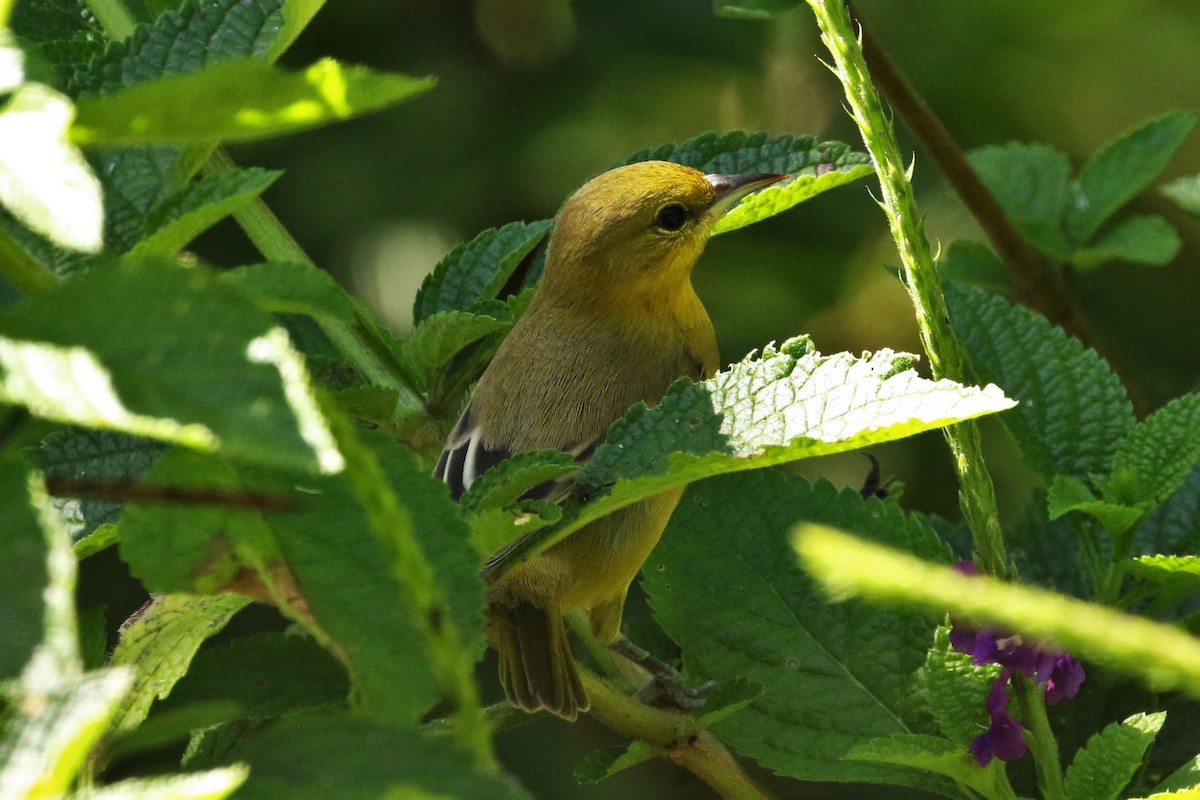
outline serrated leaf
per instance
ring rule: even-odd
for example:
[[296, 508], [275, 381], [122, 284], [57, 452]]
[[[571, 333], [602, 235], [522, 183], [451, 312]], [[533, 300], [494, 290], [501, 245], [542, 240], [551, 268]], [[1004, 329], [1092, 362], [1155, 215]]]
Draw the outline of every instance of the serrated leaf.
[[316, 406], [314, 391], [301, 359], [272, 318], [237, 293], [215, 284], [207, 274], [158, 261], [92, 269], [49, 294], [8, 307], [0, 316], [0, 400], [27, 406], [35, 415], [90, 427], [113, 429], [253, 461], [304, 469], [339, 470], [343, 461]]
[[203, 642], [221, 631], [232, 617], [249, 603], [249, 598], [231, 594], [213, 596], [159, 595], [138, 613], [135, 619], [122, 628], [120, 641], [112, 656], [112, 664], [127, 665], [135, 671], [135, 678], [113, 719], [113, 726], [117, 731], [133, 729], [144, 720], [154, 702], [167, 696], [178, 680], [186, 674], [193, 657]]
[[280, 176], [283, 172], [254, 168], [245, 168], [207, 177], [188, 184], [181, 190], [158, 206], [146, 221], [142, 237], [128, 252], [128, 256], [138, 258], [152, 256], [173, 256], [200, 234], [262, 193]]
[[1153, 555], [1138, 557], [1123, 563], [1125, 570], [1138, 579], [1157, 584], [1181, 584], [1187, 586], [1200, 586], [1200, 556], [1180, 556]]
[[1046, 145], [1011, 143], [974, 149], [967, 155], [970, 163], [997, 201], [1028, 240], [1045, 252], [1057, 257], [1065, 257], [1071, 250], [1062, 228], [1063, 216], [1068, 203], [1071, 168], [1066, 155]]
[[469, 242], [454, 248], [424, 280], [415, 298], [413, 311], [414, 323], [419, 324], [439, 311], [467, 311], [478, 301], [495, 299], [522, 260], [548, 235], [553, 220], [541, 220], [532, 223], [516, 222], [482, 232]]
[[282, 0], [192, 0], [181, 4], [178, 10], [161, 14], [151, 23], [140, 25], [122, 42], [109, 42], [101, 58], [77, 63], [69, 74], [68, 85], [70, 93], [84, 95], [111, 94], [125, 87], [164, 76], [199, 71], [207, 65], [232, 58], [264, 57], [280, 29]]
[[9, 26], [26, 42], [39, 44], [67, 39], [80, 34], [88, 34], [98, 37], [103, 35], [99, 25], [82, 0], [30, 0], [14, 5]]
[[852, 747], [883, 734], [909, 732], [907, 712], [916, 683], [913, 671], [923, 661], [935, 616], [875, 609], [861, 603], [839, 608], [826, 604], [817, 585], [805, 577], [788, 555], [785, 533], [798, 518], [836, 522], [933, 558], [949, 561], [951, 556], [934, 531], [918, 519], [905, 516], [896, 505], [865, 499], [852, 490], [837, 491], [827, 482], [812, 486], [798, 477], [767, 470], [714, 478], [689, 487], [643, 572], [643, 583], [657, 622], [681, 646], [689, 679], [761, 683], [765, 691], [747, 707], [714, 723], [713, 730], [723, 741], [778, 773], [805, 780], [894, 782], [919, 786], [943, 785], [939, 779], [841, 760]]
[[[120, 486], [139, 480], [165, 449], [163, 444], [152, 440], [111, 431], [83, 429], [69, 429], [54, 432], [41, 441], [34, 455], [36, 462], [44, 471], [47, 479]], [[88, 538], [102, 526], [116, 522], [123, 506], [119, 501], [88, 498], [56, 498], [54, 502], [66, 524], [72, 540], [78, 544]]]
[[826, 170], [845, 171], [870, 163], [869, 155], [851, 149], [849, 145], [834, 141], [821, 142], [816, 136], [787, 134], [773, 135], [762, 132], [733, 131], [724, 133], [709, 132], [686, 141], [666, 144], [633, 154], [624, 163], [632, 163], [650, 160], [660, 160], [683, 164], [707, 173], [780, 173], [818, 175]]
[[408, 338], [401, 343], [399, 350], [401, 355], [427, 382], [431, 376], [442, 369], [465, 347], [487, 336], [508, 330], [514, 321], [506, 306], [499, 304], [503, 312], [492, 315], [453, 310], [436, 312], [418, 323]]
[[7, 796], [17, 798], [58, 796], [69, 788], [92, 748], [104, 733], [117, 705], [132, 681], [132, 671], [121, 667], [88, 673], [39, 698], [24, 709], [18, 702], [6, 716], [3, 731], [0, 735], [0, 783]]
[[413, 730], [394, 728], [346, 714], [325, 712], [296, 715], [245, 736], [230, 754], [232, 759], [245, 762], [250, 767], [250, 777], [237, 795], [248, 800], [275, 800], [286, 797], [295, 800], [324, 800], [330, 796], [330, 786], [336, 786], [338, 797], [354, 800], [388, 797], [453, 798], [460, 800], [529, 800], [530, 796], [503, 775], [471, 769], [469, 756], [444, 737], [424, 736]]
[[576, 470], [580, 465], [570, 453], [557, 450], [536, 450], [518, 454], [489, 469], [474, 482], [460, 500], [460, 506], [466, 510], [479, 512], [505, 508], [515, 503], [527, 492], [546, 482], [559, 478]]
[[[1156, 794], [1151, 796], [1156, 800], [1160, 797], [1158, 793], [1180, 792], [1179, 800], [1186, 796], [1188, 800], [1194, 800], [1186, 792], [1192, 790], [1200, 792], [1200, 756], [1195, 756], [1183, 762], [1181, 766], [1154, 787]], [[1176, 795], [1165, 795], [1171, 797], [1176, 797]]]
[[573, 774], [579, 784], [594, 784], [612, 775], [653, 758], [654, 753], [650, 745], [642, 740], [635, 739], [626, 746], [605, 747], [592, 753], [577, 765]]
[[735, 207], [718, 219], [713, 229], [713, 235], [724, 233], [755, 223], [780, 213], [823, 192], [872, 174], [874, 170], [870, 164], [855, 164], [843, 170], [833, 169], [814, 175], [799, 175], [779, 184], [773, 184], [742, 199]]
[[345, 292], [328, 273], [310, 264], [291, 262], [268, 262], [233, 269], [219, 274], [218, 283], [233, 287], [253, 297], [263, 309], [279, 314], [296, 313], [350, 324], [355, 318], [354, 305]]
[[1194, 214], [1200, 215], [1200, 175], [1193, 176], [1183, 176], [1159, 188], [1160, 193], [1174, 201], [1179, 207]]
[[257, 60], [227, 60], [198, 72], [173, 75], [123, 88], [110, 95], [80, 99], [71, 133], [72, 142], [83, 146], [171, 143], [211, 143], [217, 141], [244, 141], [287, 133], [374, 111], [408, 99], [433, 87], [433, 79], [375, 72], [364, 67], [343, 65], [331, 59], [322, 59], [301, 72], [291, 73]]
[[246, 779], [248, 772], [242, 764], [200, 772], [151, 778], [135, 778], [104, 786], [81, 789], [66, 796], [65, 800], [221, 800], [236, 791]]
[[6, 681], [17, 677], [43, 638], [45, 627], [43, 593], [49, 581], [47, 562], [49, 550], [30, 489], [30, 472], [27, 465], [13, 456], [0, 456], [0, 497], [4, 498], [0, 508], [0, 574], [5, 576], [5, 589], [0, 594], [0, 618], [5, 621], [5, 645], [0, 650], [0, 681]]
[[1137, 425], [1121, 445], [1114, 457], [1112, 476], [1103, 488], [1106, 499], [1132, 504], [1148, 501], [1160, 502], [1177, 489], [1200, 459], [1200, 393], [1191, 393], [1174, 399]]
[[806, 570], [818, 578], [833, 598], [860, 597], [892, 606], [922, 608], [949, 613], [980, 626], [993, 626], [1018, 633], [1032, 642], [1067, 652], [1081, 660], [1109, 665], [1113, 670], [1137, 677], [1156, 690], [1177, 688], [1193, 697], [1200, 697], [1200, 642], [1176, 628], [1041, 589], [1011, 584], [990, 578], [964, 576], [945, 567], [921, 561], [903, 553], [820, 526], [802, 524], [793, 532], [793, 543]]
[[993, 682], [1000, 674], [1001, 668], [995, 664], [975, 665], [970, 655], [953, 650], [949, 641], [949, 628], [943, 625], [937, 628], [933, 646], [929, 651], [919, 674], [926, 705], [943, 736], [957, 745], [959, 754], [966, 754], [969, 743], [985, 731], [989, 723], [985, 703]]
[[1110, 216], [1154, 180], [1164, 168], [1197, 121], [1197, 113], [1176, 111], [1150, 120], [1125, 133], [1106, 145], [1085, 163], [1072, 185], [1072, 198], [1067, 207], [1066, 230], [1077, 245], [1087, 242]]
[[1110, 534], [1117, 535], [1122, 534], [1138, 522], [1150, 510], [1151, 505], [1147, 503], [1132, 505], [1097, 498], [1086, 484], [1074, 477], [1059, 475], [1054, 478], [1049, 488], [1047, 497], [1049, 518], [1055, 520], [1072, 511], [1080, 511], [1096, 517]]
[[[915, 768], [951, 778], [954, 784], [967, 787], [988, 800], [1017, 800], [1006, 776], [1004, 763], [995, 759], [986, 767], [981, 767], [967, 755], [966, 749], [960, 744], [936, 737], [918, 734], [898, 734], [873, 740], [856, 747], [847, 754], [848, 759]], [[960, 796], [956, 791], [947, 796]]]
[[1019, 402], [1015, 410], [1000, 417], [1017, 442], [1026, 461], [1048, 485], [1058, 474], [1083, 479], [1109, 471], [1116, 449], [1135, 424], [1131, 403], [1119, 379], [1098, 355], [1042, 317], [981, 290], [966, 286], [946, 285], [946, 299], [956, 331], [967, 346], [979, 378], [999, 384], [1006, 394]]
[[577, 479], [577, 495], [588, 502], [572, 507], [563, 524], [529, 537], [494, 566], [498, 574], [593, 520], [654, 494], [714, 475], [763, 467], [888, 441], [1008, 408], [1013, 404], [994, 387], [974, 388], [920, 378], [911, 368], [912, 356], [885, 351], [856, 358], [846, 353], [824, 356], [812, 349], [811, 341], [801, 337], [752, 355], [703, 383], [677, 380], [654, 410], [639, 404], [613, 426]]
[[1138, 528], [1135, 538], [1136, 552], [1148, 554], [1176, 553], [1185, 554], [1196, 552], [1200, 547], [1200, 462], [1193, 468], [1177, 491], [1149, 514]]
[[1161, 266], [1173, 260], [1183, 245], [1177, 230], [1163, 217], [1155, 215], [1138, 215], [1130, 217], [1086, 247], [1075, 250], [1071, 255], [1071, 263], [1083, 270], [1093, 268], [1108, 261], [1119, 260], [1142, 264]]
[[61, 247], [95, 253], [102, 248], [103, 210], [100, 184], [80, 151], [68, 141], [68, 129], [76, 112], [68, 98], [48, 87], [37, 84], [25, 84], [10, 95], [0, 109], [0, 202], [20, 221]]
[[348, 695], [349, 687], [346, 672], [334, 657], [309, 638], [297, 635], [262, 634], [236, 638], [224, 646], [207, 648], [198, 653], [169, 696], [155, 708], [155, 715], [202, 703], [233, 702], [243, 717], [271, 718], [318, 706], [343, 703]]
[[1064, 787], [1064, 800], [1116, 800], [1140, 766], [1144, 755], [1165, 721], [1166, 714], [1162, 712], [1153, 714], [1137, 714], [1120, 723], [1107, 726], [1103, 731], [1091, 737], [1084, 747], [1079, 750], [1067, 771]]

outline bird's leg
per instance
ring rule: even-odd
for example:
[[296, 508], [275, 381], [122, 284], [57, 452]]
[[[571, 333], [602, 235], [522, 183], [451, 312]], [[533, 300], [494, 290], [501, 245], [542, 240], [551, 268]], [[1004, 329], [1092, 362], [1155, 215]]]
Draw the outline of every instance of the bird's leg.
[[638, 699], [650, 705], [669, 705], [685, 710], [692, 710], [702, 707], [705, 702], [705, 695], [715, 687], [716, 682], [711, 680], [694, 687], [687, 686], [680, 672], [636, 645], [623, 635], [609, 645], [611, 650], [629, 659], [649, 672], [653, 678], [635, 694]]

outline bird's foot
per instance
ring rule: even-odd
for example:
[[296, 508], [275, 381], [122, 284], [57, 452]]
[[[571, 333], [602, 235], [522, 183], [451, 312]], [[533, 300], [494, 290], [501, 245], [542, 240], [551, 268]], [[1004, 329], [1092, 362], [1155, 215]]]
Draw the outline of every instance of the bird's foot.
[[663, 707], [671, 707], [686, 711], [690, 711], [703, 707], [707, 695], [716, 685], [716, 681], [710, 680], [695, 686], [689, 686], [680, 672], [670, 665], [653, 656], [622, 636], [610, 646], [614, 651], [623, 655], [645, 669], [652, 675], [652, 679], [635, 694], [638, 699], [649, 705]]

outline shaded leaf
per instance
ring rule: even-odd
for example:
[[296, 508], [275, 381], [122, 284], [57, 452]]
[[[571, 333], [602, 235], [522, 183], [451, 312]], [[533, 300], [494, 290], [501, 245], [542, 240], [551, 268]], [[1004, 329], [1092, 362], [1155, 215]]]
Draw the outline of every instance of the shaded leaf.
[[328, 273], [310, 264], [291, 262], [269, 262], [232, 269], [220, 274], [217, 279], [219, 283], [233, 287], [255, 298], [259, 306], [274, 313], [293, 313], [350, 323], [355, 319], [354, 305], [345, 292]]
[[1073, 197], [1067, 207], [1066, 226], [1071, 237], [1078, 245], [1087, 242], [1110, 216], [1148, 185], [1160, 174], [1184, 139], [1196, 123], [1198, 116], [1195, 112], [1175, 111], [1150, 120], [1123, 134], [1107, 144], [1084, 164], [1071, 187]]
[[16, 678], [44, 637], [45, 629], [43, 594], [49, 580], [47, 561], [49, 550], [30, 488], [30, 472], [28, 466], [14, 456], [0, 456], [0, 497], [5, 498], [0, 506], [0, 575], [4, 575], [5, 590], [0, 593], [0, 618], [5, 621], [4, 646], [0, 648], [0, 682]]
[[1119, 379], [1096, 353], [1043, 318], [1004, 299], [971, 287], [946, 285], [946, 298], [956, 331], [967, 346], [979, 378], [999, 384], [1007, 395], [1018, 401], [1016, 409], [1000, 417], [1010, 431], [1027, 461], [1048, 485], [1057, 474], [1083, 479], [1109, 472], [1115, 452], [1135, 423], [1132, 406]]
[[1138, 215], [1130, 217], [1086, 247], [1078, 249], [1071, 255], [1071, 262], [1081, 269], [1088, 269], [1112, 260], [1121, 260], [1142, 264], [1161, 266], [1173, 260], [1183, 244], [1176, 229], [1161, 216]]
[[1159, 191], [1172, 200], [1181, 208], [1194, 214], [1200, 215], [1200, 175], [1193, 176], [1183, 176], [1161, 187]]
[[1118, 724], [1109, 725], [1104, 730], [1090, 738], [1083, 748], [1079, 750], [1067, 771], [1064, 786], [1064, 800], [1116, 800], [1142, 763], [1143, 756], [1154, 740], [1165, 720], [1165, 713], [1135, 715]]
[[1200, 393], [1191, 393], [1174, 399], [1138, 424], [1123, 442], [1114, 457], [1112, 477], [1103, 487], [1106, 499], [1132, 504], [1147, 501], [1160, 502], [1177, 489], [1200, 460]]
[[1071, 249], [1063, 230], [1062, 223], [1069, 197], [1070, 164], [1066, 155], [1047, 145], [1015, 143], [982, 147], [969, 152], [968, 160], [997, 201], [1027, 239], [1045, 252], [1059, 258], [1067, 257]]
[[644, 762], [654, 757], [654, 752], [649, 744], [641, 740], [635, 740], [626, 746], [606, 747], [594, 752], [577, 765], [573, 773], [576, 780], [581, 784], [593, 784], [628, 768]]

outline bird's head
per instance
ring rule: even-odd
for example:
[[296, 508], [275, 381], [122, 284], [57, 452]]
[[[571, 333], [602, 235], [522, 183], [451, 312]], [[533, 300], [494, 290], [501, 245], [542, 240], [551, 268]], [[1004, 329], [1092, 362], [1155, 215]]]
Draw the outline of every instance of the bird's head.
[[690, 272], [711, 235], [716, 220], [750, 192], [790, 176], [778, 174], [708, 175], [683, 165], [659, 161], [646, 161], [619, 167], [595, 177], [570, 196], [560, 211], [550, 240], [542, 291], [566, 295], [591, 303], [667, 300], [690, 285]]

